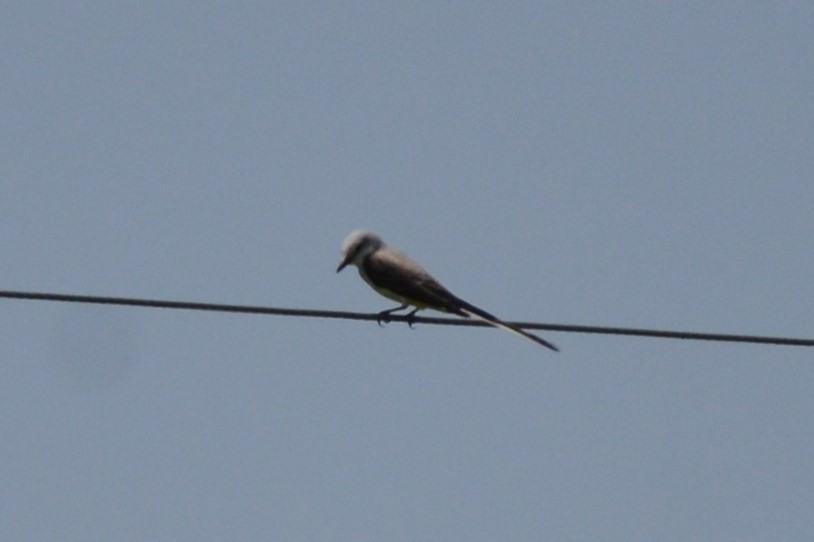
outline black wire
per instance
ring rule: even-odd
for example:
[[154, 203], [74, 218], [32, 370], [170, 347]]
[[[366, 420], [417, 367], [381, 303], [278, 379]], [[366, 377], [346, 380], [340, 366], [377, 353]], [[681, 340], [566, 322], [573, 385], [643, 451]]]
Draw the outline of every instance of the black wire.
[[[376, 314], [340, 311], [297, 309], [242, 305], [158, 300], [117, 297], [10, 291], [0, 291], [0, 298], [125, 306], [254, 314], [378, 321], [380, 316]], [[694, 332], [563, 324], [552, 324], [528, 322], [511, 322], [507, 323], [526, 329], [581, 333], [695, 340], [795, 346], [814, 346], [814, 339]], [[473, 320], [415, 316], [408, 319], [407, 315], [390, 314], [387, 320], [392, 321], [442, 325], [488, 327], [486, 323]]]

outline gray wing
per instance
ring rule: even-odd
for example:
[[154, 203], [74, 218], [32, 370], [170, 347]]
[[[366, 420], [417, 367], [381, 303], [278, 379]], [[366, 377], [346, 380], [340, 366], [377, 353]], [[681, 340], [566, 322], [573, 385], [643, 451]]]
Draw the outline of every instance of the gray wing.
[[394, 249], [388, 247], [370, 254], [364, 261], [365, 272], [372, 283], [376, 286], [390, 291], [406, 298], [416, 300], [436, 309], [456, 314], [463, 315], [460, 307], [461, 301], [444, 287], [419, 265], [404, 254]]
[[373, 253], [366, 258], [363, 263], [368, 278], [376, 287], [388, 290], [407, 299], [418, 301], [432, 308], [468, 318], [474, 317], [495, 326], [517, 334], [558, 352], [557, 347], [551, 343], [514, 325], [504, 322], [495, 316], [459, 298], [450, 292], [418, 264], [399, 251], [388, 247]]

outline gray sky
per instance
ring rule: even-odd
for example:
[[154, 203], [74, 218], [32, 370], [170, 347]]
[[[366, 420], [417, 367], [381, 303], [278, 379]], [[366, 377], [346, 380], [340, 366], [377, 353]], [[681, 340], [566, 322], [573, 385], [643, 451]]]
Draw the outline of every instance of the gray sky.
[[[434, 3], [318, 3], [11, 2], [0, 16], [0, 242], [2, 289], [377, 312], [390, 306], [350, 271], [335, 275], [340, 242], [351, 229], [369, 227], [422, 263], [457, 295], [507, 319], [805, 337], [814, 336], [814, 98], [814, 6], [810, 2]], [[562, 348], [560, 355], [499, 331], [238, 315], [0, 300], [0, 539], [20, 541], [243, 540], [810, 540], [814, 533], [814, 353], [813, 349], [543, 333]]]

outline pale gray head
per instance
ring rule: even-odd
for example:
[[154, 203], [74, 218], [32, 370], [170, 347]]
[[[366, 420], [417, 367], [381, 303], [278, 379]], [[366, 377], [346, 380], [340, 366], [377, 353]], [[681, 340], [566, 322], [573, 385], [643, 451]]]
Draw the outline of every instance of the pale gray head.
[[349, 234], [344, 241], [342, 245], [340, 262], [336, 272], [338, 272], [350, 264], [358, 266], [366, 256], [385, 246], [383, 240], [374, 233], [367, 230], [356, 230]]

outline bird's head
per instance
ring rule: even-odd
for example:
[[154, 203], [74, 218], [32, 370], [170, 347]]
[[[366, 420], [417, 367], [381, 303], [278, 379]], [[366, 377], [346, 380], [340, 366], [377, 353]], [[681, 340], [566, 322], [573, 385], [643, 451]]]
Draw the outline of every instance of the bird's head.
[[350, 264], [359, 266], [362, 260], [368, 255], [385, 246], [385, 242], [373, 232], [366, 230], [356, 230], [349, 234], [342, 244], [340, 261], [337, 269], [337, 273]]

